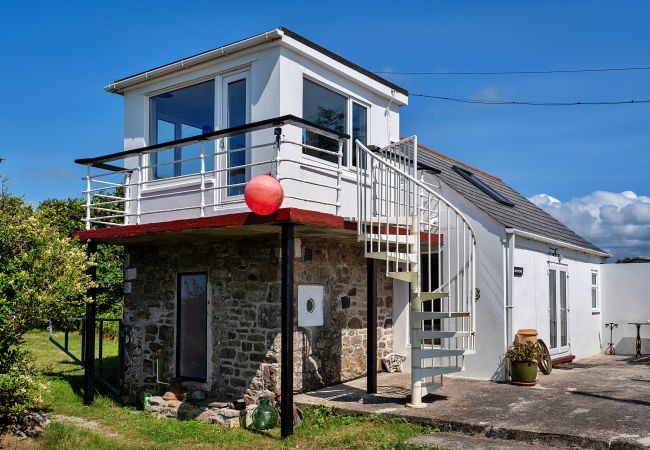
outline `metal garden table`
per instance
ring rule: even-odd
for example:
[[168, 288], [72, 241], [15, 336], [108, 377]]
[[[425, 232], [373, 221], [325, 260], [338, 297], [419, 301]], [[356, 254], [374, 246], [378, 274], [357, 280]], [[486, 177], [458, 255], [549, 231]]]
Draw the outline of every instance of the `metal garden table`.
[[635, 357], [640, 357], [641, 355], [641, 341], [640, 330], [642, 325], [650, 325], [650, 322], [645, 321], [647, 322], [632, 322], [628, 324], [633, 325], [635, 325], [637, 329], [636, 344], [636, 353]]

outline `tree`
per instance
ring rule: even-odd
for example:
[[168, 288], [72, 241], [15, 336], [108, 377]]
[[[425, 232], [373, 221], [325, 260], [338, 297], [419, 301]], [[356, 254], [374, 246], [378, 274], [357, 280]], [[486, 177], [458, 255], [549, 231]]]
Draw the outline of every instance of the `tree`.
[[[123, 262], [124, 252], [122, 246], [103, 245], [99, 244], [97, 250], [96, 258], [97, 270], [97, 312], [100, 316], [111, 317], [121, 316], [123, 303]], [[83, 230], [85, 226], [84, 220], [85, 214], [85, 200], [81, 198], [70, 198], [66, 199], [48, 199], [41, 202], [37, 208], [40, 213], [62, 236], [69, 236], [75, 231]]]
[[93, 261], [88, 260], [83, 246], [60, 234], [45, 216], [32, 208], [19, 197], [10, 195], [4, 188], [0, 196], [0, 304], [7, 307], [10, 312], [9, 319], [16, 333], [20, 335], [32, 327], [41, 326], [51, 317], [78, 316], [83, 310], [86, 300], [86, 293], [92, 282], [86, 272]]

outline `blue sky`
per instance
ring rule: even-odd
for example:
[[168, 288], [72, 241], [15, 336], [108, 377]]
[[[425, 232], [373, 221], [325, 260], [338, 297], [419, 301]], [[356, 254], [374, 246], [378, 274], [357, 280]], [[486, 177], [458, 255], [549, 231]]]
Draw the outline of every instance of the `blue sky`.
[[[12, 191], [36, 202], [45, 198], [76, 196], [81, 189], [81, 168], [74, 166], [73, 159], [117, 151], [122, 145], [122, 97], [104, 92], [103, 87], [114, 79], [283, 25], [371, 70], [420, 71], [488, 71], [650, 66], [650, 33], [647, 28], [650, 6], [648, 2], [613, 3], [580, 1], [564, 2], [462, 2], [424, 2], [420, 4], [369, 2], [188, 2], [168, 1], [142, 2], [68, 2], [15, 2], [4, 6], [0, 20], [0, 104], [0, 156], [7, 159], [0, 164], [0, 173], [9, 176]], [[650, 105], [550, 108], [543, 107], [463, 105], [411, 97], [410, 105], [402, 110], [402, 135], [417, 134], [422, 143], [502, 177], [526, 196], [545, 193], [565, 202], [602, 190], [650, 195]], [[506, 100], [602, 100], [650, 98], [650, 71], [642, 72], [508, 76], [389, 76], [413, 93]]]

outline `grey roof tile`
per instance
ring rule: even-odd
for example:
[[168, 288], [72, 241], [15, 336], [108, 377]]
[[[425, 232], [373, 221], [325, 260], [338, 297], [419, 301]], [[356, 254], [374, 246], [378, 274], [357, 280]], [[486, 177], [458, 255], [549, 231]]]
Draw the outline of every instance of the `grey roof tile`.
[[[423, 146], [419, 145], [418, 160], [439, 170], [441, 174], [436, 174], [441, 180], [495, 220], [508, 228], [513, 228], [589, 249], [595, 251], [604, 252], [600, 248], [583, 238], [509, 186], [501, 179]], [[453, 164], [466, 169], [482, 181], [514, 203], [514, 208], [499, 203], [455, 172], [452, 168]]]

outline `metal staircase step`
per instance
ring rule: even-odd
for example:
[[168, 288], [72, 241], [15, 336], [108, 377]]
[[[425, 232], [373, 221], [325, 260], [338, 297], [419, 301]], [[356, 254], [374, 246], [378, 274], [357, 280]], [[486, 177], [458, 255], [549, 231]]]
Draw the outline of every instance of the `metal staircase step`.
[[395, 272], [389, 271], [386, 276], [396, 279], [408, 282], [413, 282], [413, 283], [417, 282], [418, 276], [418, 272], [405, 272], [407, 271], [399, 272]]
[[423, 358], [430, 358], [449, 357], [462, 356], [466, 354], [468, 350], [462, 349], [452, 349], [430, 348], [415, 348], [415, 346], [412, 350], [414, 359]]
[[377, 252], [370, 252], [366, 253], [366, 257], [376, 259], [383, 260], [398, 261], [403, 262], [407, 261], [412, 263], [417, 261], [417, 256], [413, 254], [409, 254], [401, 252], [394, 252], [381, 251]]
[[469, 317], [471, 313], [467, 312], [431, 312], [415, 311], [411, 311], [411, 318], [412, 322], [417, 322], [426, 320], [439, 319], [456, 318]]
[[387, 217], [376, 216], [365, 220], [359, 221], [364, 224], [381, 225], [388, 223], [388, 225], [399, 225], [403, 226], [410, 225], [412, 220], [411, 216]]
[[410, 244], [415, 245], [416, 243], [417, 236], [413, 235], [397, 234], [390, 234], [389, 232], [388, 236], [385, 234], [366, 234], [363, 236], [363, 240], [368, 241], [379, 242], [391, 244], [399, 243], [400, 244]]
[[414, 300], [426, 301], [427, 300], [439, 299], [447, 297], [449, 297], [449, 292], [439, 291], [434, 291], [432, 292], [420, 292], [417, 297], [416, 296]]
[[458, 366], [436, 366], [432, 367], [427, 367], [423, 368], [413, 367], [411, 368], [414, 378], [418, 379], [422, 379], [426, 377], [441, 375], [460, 372], [462, 371], [462, 367]]
[[471, 333], [467, 331], [434, 331], [416, 330], [412, 330], [413, 340], [418, 341], [436, 339], [447, 339], [459, 337], [466, 337], [471, 335]]
[[424, 382], [421, 384], [422, 390], [422, 396], [432, 393], [438, 389], [442, 388], [443, 386], [442, 382]]

